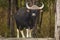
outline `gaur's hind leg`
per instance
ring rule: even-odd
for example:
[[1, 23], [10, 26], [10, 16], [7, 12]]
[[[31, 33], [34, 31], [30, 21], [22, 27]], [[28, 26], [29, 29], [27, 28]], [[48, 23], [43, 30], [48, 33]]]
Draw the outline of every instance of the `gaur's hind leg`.
[[23, 38], [25, 38], [25, 36], [23, 30], [20, 31]]
[[19, 38], [19, 30], [17, 28], [17, 38]]
[[25, 38], [24, 31], [23, 32], [24, 26], [21, 25], [19, 28], [20, 32], [22, 36], [22, 38]]
[[17, 29], [19, 29], [23, 39], [24, 38], [25, 38], [24, 32], [23, 31], [24, 27], [23, 26], [19, 26], [19, 28]]

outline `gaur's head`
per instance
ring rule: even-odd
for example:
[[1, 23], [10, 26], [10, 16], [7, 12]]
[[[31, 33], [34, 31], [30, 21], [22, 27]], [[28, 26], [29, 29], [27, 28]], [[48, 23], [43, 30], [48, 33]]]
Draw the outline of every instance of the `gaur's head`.
[[36, 18], [34, 17], [38, 16], [39, 12], [39, 10], [43, 9], [44, 5], [43, 2], [41, 7], [36, 6], [38, 5], [33, 5], [30, 7], [27, 2], [26, 5], [27, 9], [31, 10], [30, 11], [30, 16]]
[[35, 17], [39, 14], [39, 10], [30, 10], [30, 15], [31, 17]]

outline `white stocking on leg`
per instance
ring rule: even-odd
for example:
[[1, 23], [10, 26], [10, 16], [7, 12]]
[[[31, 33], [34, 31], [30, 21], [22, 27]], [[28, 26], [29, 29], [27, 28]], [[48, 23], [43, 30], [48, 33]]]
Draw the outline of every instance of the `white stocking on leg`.
[[27, 39], [29, 36], [29, 29], [26, 29], [27, 34], [26, 35]]
[[25, 36], [23, 31], [24, 30], [20, 31], [23, 38], [25, 38]]
[[31, 35], [32, 32], [32, 29], [30, 29], [29, 32], [29, 37], [32, 37], [32, 33]]
[[17, 28], [17, 38], [19, 38], [19, 30]]

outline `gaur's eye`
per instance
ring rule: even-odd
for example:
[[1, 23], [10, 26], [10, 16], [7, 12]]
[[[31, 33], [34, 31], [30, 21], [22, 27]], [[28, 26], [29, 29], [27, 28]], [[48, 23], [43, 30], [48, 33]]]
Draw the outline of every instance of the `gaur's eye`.
[[32, 16], [36, 16], [36, 14], [34, 13], [32, 13]]

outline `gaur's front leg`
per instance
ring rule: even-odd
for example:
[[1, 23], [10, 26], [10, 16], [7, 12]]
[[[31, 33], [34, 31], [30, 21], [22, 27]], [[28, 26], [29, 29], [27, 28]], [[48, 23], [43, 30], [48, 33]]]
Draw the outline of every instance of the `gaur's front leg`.
[[29, 29], [26, 29], [26, 36], [28, 39], [29, 35]]
[[32, 29], [26, 29], [27, 34], [26, 35], [27, 39], [28, 37], [32, 37], [32, 36], [31, 32], [32, 34]]
[[[20, 31], [23, 38], [25, 38], [25, 36], [23, 30]], [[17, 38], [19, 38], [19, 30], [17, 28]]]
[[29, 37], [32, 37], [32, 29], [29, 29]]

